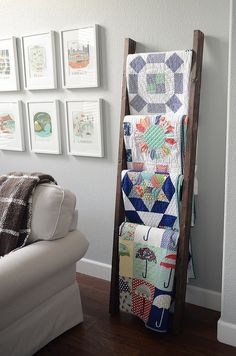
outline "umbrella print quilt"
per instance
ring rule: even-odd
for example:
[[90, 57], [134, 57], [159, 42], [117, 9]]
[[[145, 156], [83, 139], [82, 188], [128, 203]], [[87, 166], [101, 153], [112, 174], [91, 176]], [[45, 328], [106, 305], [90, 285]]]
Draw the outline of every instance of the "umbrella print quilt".
[[178, 230], [179, 228], [179, 197], [180, 187], [182, 183], [182, 175], [171, 175], [168, 173], [144, 171], [124, 170], [122, 173], [122, 190], [125, 212], [125, 216], [127, 221], [140, 224], [167, 229]]
[[127, 67], [126, 67], [130, 113], [131, 115], [140, 114], [164, 114], [169, 112], [173, 113], [184, 114], [188, 114], [189, 89], [191, 64], [192, 60], [192, 50], [181, 51], [157, 53], [132, 54], [127, 56]]
[[165, 115], [131, 115], [125, 116], [123, 123], [124, 140], [125, 144], [127, 163], [127, 168], [137, 170], [145, 170], [174, 173], [179, 174], [183, 174], [183, 164], [186, 138], [187, 124], [188, 120], [187, 116], [179, 115], [175, 115], [170, 113]]
[[119, 277], [120, 305], [121, 310], [135, 315], [142, 319], [145, 323], [147, 327], [157, 331], [164, 332], [168, 330], [168, 324], [169, 310], [172, 299], [178, 240], [179, 234], [175, 231], [162, 229], [126, 222], [120, 226], [119, 243], [119, 254], [120, 258]]

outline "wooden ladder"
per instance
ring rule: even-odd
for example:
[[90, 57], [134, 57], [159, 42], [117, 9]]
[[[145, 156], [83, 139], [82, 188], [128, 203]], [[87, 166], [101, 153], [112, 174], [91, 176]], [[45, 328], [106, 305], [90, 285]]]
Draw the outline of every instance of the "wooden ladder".
[[[200, 94], [203, 52], [204, 35], [201, 31], [195, 30], [193, 36], [193, 51], [191, 73], [191, 81], [189, 97], [189, 125], [184, 165], [184, 180], [181, 204], [180, 219], [180, 233], [175, 278], [175, 306], [172, 331], [176, 334], [180, 332], [183, 326], [185, 302], [187, 275], [189, 252], [189, 240], [191, 223], [193, 191], [194, 183], [197, 137], [200, 99]], [[112, 271], [111, 277], [110, 300], [109, 312], [113, 315], [119, 312], [119, 227], [125, 218], [121, 187], [121, 174], [122, 170], [127, 169], [126, 162], [126, 156], [123, 135], [123, 120], [125, 116], [130, 114], [126, 78], [126, 62], [128, 54], [135, 54], [136, 42], [129, 38], [125, 38], [123, 74], [122, 91], [120, 123], [120, 133], [118, 159], [117, 178], [115, 214], [113, 242]]]

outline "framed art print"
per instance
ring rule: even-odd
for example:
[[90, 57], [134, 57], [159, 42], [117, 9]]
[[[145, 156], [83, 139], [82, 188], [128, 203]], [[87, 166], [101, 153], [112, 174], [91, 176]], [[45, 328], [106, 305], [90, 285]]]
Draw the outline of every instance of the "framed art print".
[[18, 70], [18, 60], [17, 53], [16, 40], [15, 36], [10, 38], [0, 40], [0, 91], [16, 91], [20, 89], [19, 77]]
[[40, 102], [31, 101], [27, 103], [27, 110], [28, 122], [30, 145], [31, 151], [38, 153], [61, 154], [60, 126], [59, 117], [59, 108], [58, 101], [54, 101]]
[[104, 156], [103, 141], [103, 131], [101, 113], [101, 99], [94, 101], [66, 101], [66, 116], [67, 138], [68, 150], [69, 154], [81, 156], [102, 157]]
[[63, 78], [63, 86], [66, 88], [74, 88], [99, 87], [98, 59], [97, 40], [98, 25], [95, 25], [90, 27], [61, 31], [61, 48], [62, 56]]
[[20, 100], [15, 102], [0, 102], [0, 150], [24, 151], [23, 129], [22, 120], [22, 106]]
[[22, 37], [22, 46], [24, 69], [24, 77], [25, 89], [30, 90], [53, 89], [57, 87], [56, 73], [55, 52], [55, 46], [54, 31], [49, 32], [26, 36]]

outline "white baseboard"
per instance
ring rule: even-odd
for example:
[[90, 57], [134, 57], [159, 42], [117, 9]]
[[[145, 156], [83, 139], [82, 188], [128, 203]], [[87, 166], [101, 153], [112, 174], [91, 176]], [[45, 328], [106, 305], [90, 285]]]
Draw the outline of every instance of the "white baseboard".
[[[220, 311], [221, 305], [221, 293], [211, 290], [200, 288], [195, 286], [187, 285], [186, 302], [193, 304], [218, 311]], [[82, 258], [77, 264], [77, 269], [76, 267], [77, 272], [78, 272], [109, 281], [111, 277], [111, 265], [88, 259]]]
[[222, 310], [221, 309], [221, 294], [222, 293], [211, 290], [194, 286], [190, 285], [187, 285], [186, 298], [186, 302], [200, 306], [206, 308], [218, 311]]
[[236, 325], [231, 323], [225, 322], [220, 318], [218, 322], [217, 334], [217, 338], [220, 342], [236, 347]]
[[102, 279], [109, 281], [110, 281], [111, 277], [111, 265], [109, 264], [102, 263], [97, 261], [84, 258], [82, 258], [76, 265], [76, 271], [80, 273], [88, 275]]

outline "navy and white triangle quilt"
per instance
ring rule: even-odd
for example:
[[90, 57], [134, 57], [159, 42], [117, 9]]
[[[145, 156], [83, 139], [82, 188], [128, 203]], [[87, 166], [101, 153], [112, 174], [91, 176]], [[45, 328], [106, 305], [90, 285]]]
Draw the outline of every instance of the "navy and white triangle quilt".
[[142, 171], [126, 170], [122, 172], [122, 189], [124, 204], [126, 220], [134, 223], [147, 225], [148, 226], [177, 230], [179, 225], [178, 218], [179, 205], [178, 198], [178, 182], [179, 176], [171, 175], [168, 173], [155, 173], [148, 171]]

